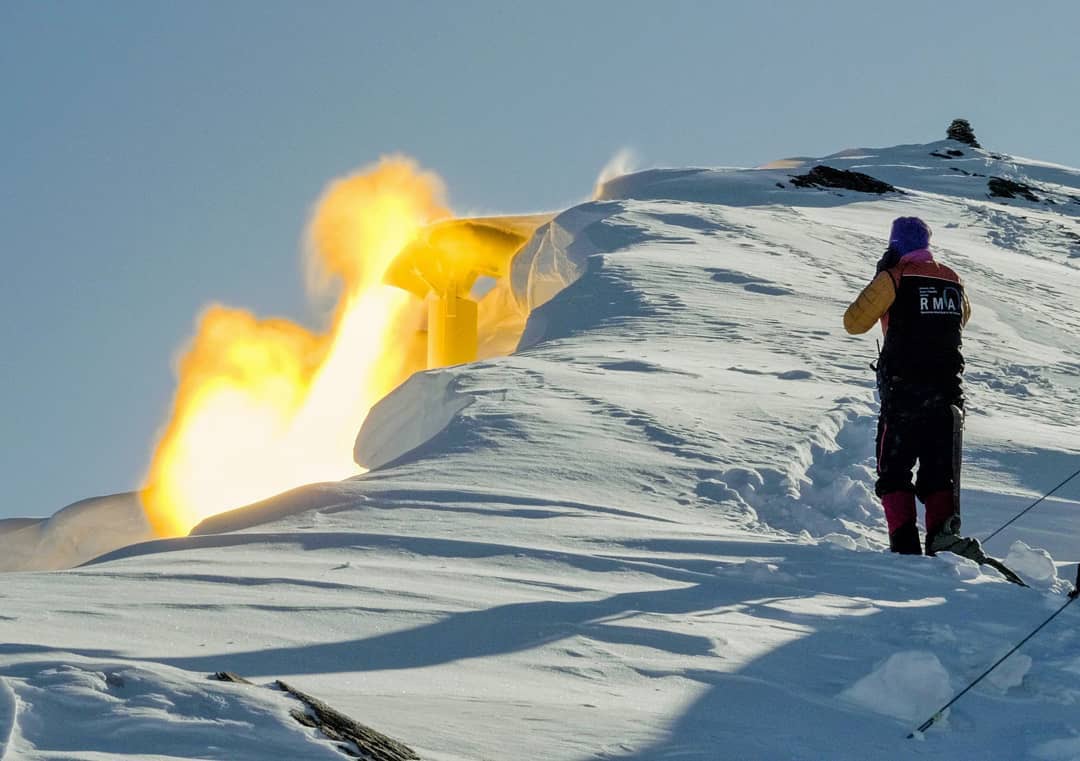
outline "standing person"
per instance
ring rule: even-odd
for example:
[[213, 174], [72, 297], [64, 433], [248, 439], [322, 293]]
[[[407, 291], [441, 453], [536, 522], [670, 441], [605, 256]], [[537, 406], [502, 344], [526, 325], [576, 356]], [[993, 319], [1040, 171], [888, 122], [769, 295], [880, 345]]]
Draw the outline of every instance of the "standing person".
[[[843, 323], [849, 334], [863, 334], [880, 320], [885, 340], [876, 366], [880, 408], [877, 432], [877, 479], [875, 488], [884, 508], [892, 552], [922, 555], [917, 523], [916, 496], [925, 504], [926, 554], [949, 549], [959, 552], [969, 544], [959, 538], [959, 516], [954, 495], [955, 474], [953, 452], [954, 417], [951, 405], [963, 409], [961, 333], [970, 316], [970, 306], [959, 276], [950, 268], [936, 261], [929, 249], [931, 232], [927, 224], [917, 217], [899, 217], [892, 224], [889, 247], [877, 266], [877, 275], [846, 310]], [[918, 460], [919, 468], [914, 484], [911, 474]]]

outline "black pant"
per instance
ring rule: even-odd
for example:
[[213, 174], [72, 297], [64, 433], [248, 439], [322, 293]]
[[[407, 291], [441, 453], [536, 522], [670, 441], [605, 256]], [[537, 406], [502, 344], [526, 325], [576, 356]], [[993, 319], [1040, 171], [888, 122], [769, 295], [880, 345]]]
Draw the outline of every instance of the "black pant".
[[[897, 491], [914, 491], [923, 502], [927, 495], [943, 490], [951, 490], [953, 486], [953, 416], [949, 405], [957, 401], [935, 394], [883, 399], [877, 430], [877, 465], [878, 477], [875, 487], [878, 497]], [[919, 466], [916, 483], [912, 479], [912, 473], [917, 461]]]

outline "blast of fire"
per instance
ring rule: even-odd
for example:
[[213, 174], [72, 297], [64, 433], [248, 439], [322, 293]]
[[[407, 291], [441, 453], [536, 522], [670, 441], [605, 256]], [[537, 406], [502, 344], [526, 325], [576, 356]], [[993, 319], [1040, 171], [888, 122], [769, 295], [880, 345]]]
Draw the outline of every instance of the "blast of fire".
[[416, 329], [423, 317], [423, 301], [382, 283], [392, 258], [429, 223], [448, 216], [441, 180], [402, 157], [394, 157], [330, 185], [318, 203], [309, 228], [309, 270], [320, 284], [337, 281], [341, 287], [330, 331], [319, 335], [283, 319], [259, 319], [246, 311], [213, 305], [202, 313], [195, 335], [178, 363], [178, 384], [170, 419], [163, 430], [140, 495], [152, 527], [162, 537], [185, 535], [205, 517], [275, 495], [305, 483], [343, 479], [360, 472], [351, 457], [353, 440], [372, 406], [413, 372], [424, 368], [424, 344]]

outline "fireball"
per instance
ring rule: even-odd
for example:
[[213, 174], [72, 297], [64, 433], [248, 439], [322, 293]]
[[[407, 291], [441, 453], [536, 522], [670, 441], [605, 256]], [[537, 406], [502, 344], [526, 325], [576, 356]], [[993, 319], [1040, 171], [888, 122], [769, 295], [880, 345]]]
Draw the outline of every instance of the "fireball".
[[178, 384], [169, 421], [162, 432], [140, 495], [152, 528], [162, 537], [185, 535], [205, 517], [269, 497], [305, 483], [344, 479], [361, 472], [352, 459], [353, 440], [373, 404], [412, 373], [425, 367], [423, 336], [416, 330], [424, 318], [424, 301], [384, 283], [384, 275], [394, 257], [430, 223], [449, 216], [441, 180], [404, 158], [393, 156], [357, 174], [332, 182], [318, 203], [308, 230], [309, 281], [320, 291], [337, 284], [339, 297], [329, 330], [319, 334], [283, 319], [260, 319], [245, 310], [216, 306], [207, 307], [178, 363]]

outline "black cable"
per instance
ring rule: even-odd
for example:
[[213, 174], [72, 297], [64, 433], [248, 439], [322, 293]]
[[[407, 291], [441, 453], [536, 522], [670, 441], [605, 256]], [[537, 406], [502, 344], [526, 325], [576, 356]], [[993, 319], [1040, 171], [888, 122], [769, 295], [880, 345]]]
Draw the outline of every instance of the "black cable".
[[981, 541], [985, 543], [988, 541], [1029, 511], [1053, 494], [1059, 489], [1080, 474], [1080, 468], [1071, 475], [1048, 492], [997, 529]]

